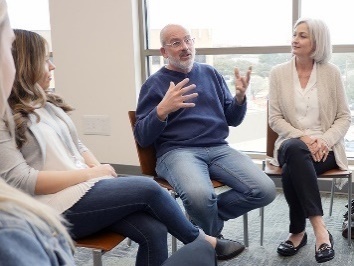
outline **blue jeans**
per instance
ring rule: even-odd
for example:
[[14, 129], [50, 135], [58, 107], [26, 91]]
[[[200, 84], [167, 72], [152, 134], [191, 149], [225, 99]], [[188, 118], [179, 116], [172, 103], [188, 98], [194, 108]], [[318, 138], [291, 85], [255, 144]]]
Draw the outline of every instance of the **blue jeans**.
[[290, 210], [290, 221], [289, 232], [296, 234], [304, 231], [306, 226], [306, 218], [310, 216], [323, 216], [323, 212], [320, 194], [318, 186], [317, 177], [319, 175], [330, 169], [337, 169], [338, 167], [335, 161], [334, 153], [330, 152], [325, 162], [315, 162], [312, 158], [311, 153], [305, 143], [299, 139], [290, 139], [283, 142], [279, 150], [278, 159], [280, 166], [282, 166], [282, 183], [284, 194]]
[[[0, 222], [0, 265], [14, 266], [23, 265], [39, 265], [44, 266], [53, 265], [62, 265], [71, 266], [75, 265], [72, 251], [69, 244], [63, 235], [54, 233], [50, 225], [43, 221], [43, 226], [38, 224], [35, 219], [26, 219], [22, 211], [17, 210], [17, 206], [21, 208], [20, 205], [7, 200], [1, 199]], [[28, 215], [37, 215], [33, 212], [28, 212]], [[198, 242], [202, 241], [194, 241]]]
[[110, 229], [131, 239], [139, 244], [136, 265], [160, 265], [168, 258], [167, 237], [167, 231], [184, 243], [190, 243], [199, 237], [199, 229], [194, 226], [185, 217], [180, 207], [167, 191], [163, 189], [154, 181], [150, 178], [146, 177], [117, 177], [119, 178], [101, 180], [72, 207], [63, 214], [73, 226], [70, 229], [73, 238], [80, 238], [104, 229]]
[[[213, 147], [181, 148], [170, 151], [158, 158], [156, 169], [158, 175], [169, 182], [180, 196], [183, 202], [184, 206], [194, 223], [201, 227], [207, 234], [215, 236], [221, 233], [225, 221], [238, 217], [254, 209], [265, 206], [274, 200], [276, 193], [274, 182], [257, 167], [248, 156], [226, 145]], [[231, 188], [217, 196], [212, 185], [211, 179], [219, 181]]]

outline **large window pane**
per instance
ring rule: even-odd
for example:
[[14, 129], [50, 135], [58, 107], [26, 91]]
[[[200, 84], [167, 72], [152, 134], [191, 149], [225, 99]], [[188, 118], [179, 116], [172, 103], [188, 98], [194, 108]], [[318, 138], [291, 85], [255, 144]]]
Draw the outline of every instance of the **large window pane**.
[[352, 34], [350, 30], [354, 24], [354, 18], [353, 14], [354, 10], [354, 0], [337, 0], [333, 1], [315, 0], [302, 0], [301, 7], [301, 15], [305, 17], [318, 18], [324, 20], [330, 29], [333, 44], [354, 44], [354, 34]]
[[[47, 42], [49, 47], [49, 51], [52, 52], [51, 30], [50, 23], [49, 5], [48, 0], [7, 0], [8, 7], [8, 11], [11, 25], [12, 28], [17, 29], [22, 29], [31, 31], [35, 32], [39, 34], [45, 38]], [[54, 75], [56, 74], [52, 72], [53, 78], [51, 81], [50, 88], [55, 88], [55, 80]]]
[[8, 10], [11, 24], [12, 28], [29, 30], [34, 31], [42, 35], [48, 42], [51, 48], [50, 22], [49, 9], [48, 0], [32, 0], [30, 1], [26, 0], [7, 0], [8, 6]]
[[[149, 75], [155, 72], [167, 62], [152, 49], [160, 49], [159, 34], [162, 27], [170, 23], [175, 23], [185, 25], [196, 39], [195, 46], [197, 50], [196, 60], [214, 66], [224, 77], [232, 94], [234, 91], [234, 83], [233, 70], [236, 65], [244, 72], [250, 64], [254, 67], [248, 92], [248, 113], [243, 123], [236, 128], [230, 128], [230, 135], [228, 139], [231, 145], [243, 151], [256, 152], [265, 152], [266, 144], [266, 105], [269, 86], [268, 81], [270, 69], [277, 64], [287, 61], [291, 57], [286, 46], [290, 45], [293, 25], [291, 20], [298, 15], [298, 9], [302, 16], [321, 18], [329, 25], [334, 45], [346, 43], [346, 47], [336, 46], [331, 61], [340, 68], [349, 104], [352, 111], [353, 123], [345, 138], [346, 149], [348, 157], [354, 157], [354, 53], [349, 53], [350, 47], [354, 47], [354, 34], [349, 34], [340, 30], [354, 25], [354, 17], [352, 13], [354, 9], [354, 0], [339, 0], [335, 2], [319, 0], [273, 0], [267, 1], [259, 0], [241, 1], [227, 0], [211, 1], [205, 0], [179, 1], [177, 6], [175, 1], [167, 0], [162, 1], [154, 0], [144, 0], [147, 4], [146, 14], [148, 19], [146, 31], [148, 44], [147, 58]], [[161, 10], [170, 10], [173, 5], [173, 12], [161, 12]], [[293, 10], [293, 3], [300, 5]], [[249, 46], [243, 50], [241, 46]], [[211, 50], [201, 48], [216, 48]]]
[[337, 53], [332, 56], [331, 61], [339, 67], [342, 74], [345, 89], [351, 111], [352, 117], [352, 124], [348, 132], [345, 137], [345, 144], [348, 157], [354, 157], [354, 53]]
[[249, 0], [245, 1], [225, 0], [211, 1], [213, 0], [180, 0], [176, 2], [175, 0], [147, 0], [148, 14], [148, 34], [150, 37], [148, 46], [151, 50], [160, 48], [158, 34], [161, 28], [167, 24], [172, 23], [181, 24], [191, 29], [197, 30], [199, 34], [194, 34], [196, 38], [202, 38], [209, 42], [198, 42], [195, 47], [216, 47], [239, 46], [259, 46], [282, 45], [288, 45], [290, 41], [292, 26], [291, 28], [292, 20], [291, 10], [292, 0]]

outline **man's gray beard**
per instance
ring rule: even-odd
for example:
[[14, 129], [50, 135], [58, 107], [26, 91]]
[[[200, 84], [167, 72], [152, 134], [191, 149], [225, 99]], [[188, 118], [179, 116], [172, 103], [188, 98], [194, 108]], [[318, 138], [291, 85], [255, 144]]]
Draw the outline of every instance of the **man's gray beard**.
[[184, 71], [189, 70], [192, 68], [194, 62], [195, 56], [194, 54], [191, 59], [187, 61], [182, 61], [169, 58], [169, 63], [176, 68], [184, 70]]

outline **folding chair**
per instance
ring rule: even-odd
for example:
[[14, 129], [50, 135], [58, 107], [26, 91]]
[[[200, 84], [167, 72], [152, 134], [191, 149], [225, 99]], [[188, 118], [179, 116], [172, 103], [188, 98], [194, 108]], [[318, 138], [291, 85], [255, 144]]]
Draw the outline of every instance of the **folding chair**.
[[[164, 179], [158, 177], [155, 170], [156, 164], [156, 151], [152, 145], [148, 147], [144, 148], [139, 145], [137, 141], [135, 141], [136, 147], [141, 169], [142, 174], [152, 176], [154, 180], [169, 191], [171, 195], [176, 199], [178, 195], [174, 190], [172, 186]], [[249, 246], [248, 235], [248, 217], [247, 213], [243, 215], [244, 233], [244, 243], [247, 248]], [[128, 114], [131, 126], [133, 132], [136, 121], [135, 111], [128, 111]], [[172, 241], [172, 252], [176, 251], [177, 247], [176, 240], [173, 236]], [[214, 188], [225, 186], [218, 181], [212, 180]]]
[[125, 237], [119, 234], [115, 233], [111, 231], [101, 231], [95, 234], [79, 239], [78, 238], [75, 242], [75, 246], [80, 247], [88, 248], [92, 249], [93, 261], [93, 266], [102, 266], [102, 255], [115, 247], [122, 242], [125, 238]]
[[[279, 135], [271, 129], [269, 125], [268, 119], [269, 115], [269, 111], [267, 109], [267, 138], [266, 136], [267, 142], [266, 153], [267, 159], [263, 161], [263, 171], [270, 177], [274, 177], [281, 178], [281, 167], [273, 166], [275, 165], [270, 164], [269, 158], [273, 158], [274, 144]], [[326, 172], [318, 176], [320, 178], [332, 178], [331, 195], [329, 215], [331, 216], [332, 214], [333, 201], [335, 184], [335, 178], [348, 178], [348, 200], [349, 206], [351, 206], [352, 190], [352, 172], [348, 170], [333, 169]], [[264, 206], [261, 209], [261, 236], [260, 240], [261, 246], [263, 245], [264, 231]], [[348, 236], [348, 245], [351, 246], [351, 233], [349, 229]], [[351, 228], [351, 219], [349, 219], [349, 228]], [[351, 214], [349, 207], [349, 218]]]

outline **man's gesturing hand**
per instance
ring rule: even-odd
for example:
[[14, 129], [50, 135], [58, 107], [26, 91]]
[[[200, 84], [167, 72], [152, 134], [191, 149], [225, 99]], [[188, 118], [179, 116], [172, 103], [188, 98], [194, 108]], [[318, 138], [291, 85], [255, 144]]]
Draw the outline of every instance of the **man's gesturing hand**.
[[235, 68], [234, 72], [235, 78], [235, 82], [236, 98], [239, 104], [240, 103], [241, 104], [244, 100], [246, 93], [246, 91], [249, 85], [251, 73], [252, 71], [252, 67], [250, 66], [247, 71], [245, 76], [241, 76], [238, 68]]
[[171, 82], [168, 90], [162, 100], [157, 107], [157, 114], [159, 119], [163, 121], [169, 114], [178, 110], [181, 108], [187, 108], [194, 107], [195, 103], [188, 101], [198, 96], [198, 93], [187, 93], [196, 88], [196, 84], [187, 85], [189, 86], [184, 87], [190, 80], [186, 78], [180, 82], [176, 85], [172, 82]]

